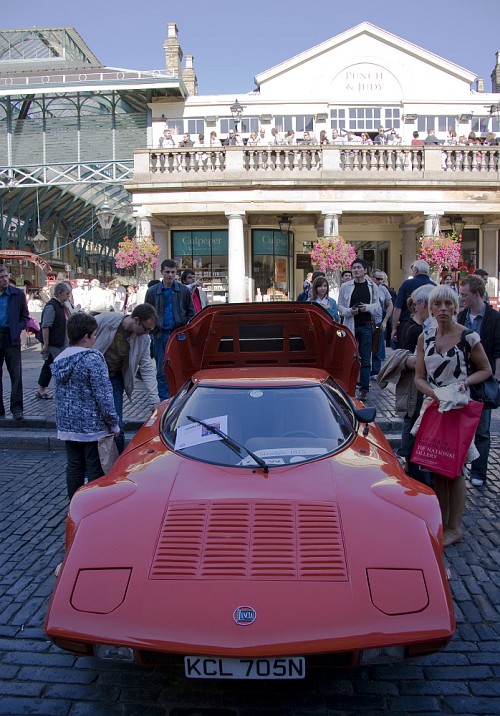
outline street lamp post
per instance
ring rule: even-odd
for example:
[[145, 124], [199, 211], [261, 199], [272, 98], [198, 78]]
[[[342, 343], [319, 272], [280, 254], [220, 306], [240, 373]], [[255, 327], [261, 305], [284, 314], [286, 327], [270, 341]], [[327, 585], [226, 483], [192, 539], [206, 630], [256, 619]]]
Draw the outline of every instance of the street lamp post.
[[104, 241], [109, 240], [111, 233], [111, 229], [114, 218], [114, 215], [106, 201], [102, 206], [100, 210], [95, 213], [97, 217], [99, 222], [101, 235]]
[[236, 133], [238, 132], [238, 126], [241, 121], [242, 113], [244, 108], [239, 102], [236, 98], [234, 104], [230, 106], [230, 111], [231, 111]]

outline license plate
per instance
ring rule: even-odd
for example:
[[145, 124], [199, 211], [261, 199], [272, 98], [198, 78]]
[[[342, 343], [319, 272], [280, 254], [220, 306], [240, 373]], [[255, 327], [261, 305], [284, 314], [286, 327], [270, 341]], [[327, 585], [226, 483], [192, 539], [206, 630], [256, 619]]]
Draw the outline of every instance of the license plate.
[[186, 656], [184, 660], [186, 678], [198, 679], [241, 679], [245, 680], [288, 679], [303, 679], [305, 675], [305, 657], [259, 658], [250, 658], [246, 659], [210, 657]]

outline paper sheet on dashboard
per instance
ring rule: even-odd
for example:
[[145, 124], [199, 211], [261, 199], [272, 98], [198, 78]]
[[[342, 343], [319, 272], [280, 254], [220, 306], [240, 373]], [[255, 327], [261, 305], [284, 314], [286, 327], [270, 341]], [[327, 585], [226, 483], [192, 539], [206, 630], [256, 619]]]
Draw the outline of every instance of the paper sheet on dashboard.
[[[191, 423], [177, 428], [175, 444], [175, 450], [185, 449], [192, 446], [209, 442], [216, 440], [221, 440], [221, 437], [211, 432], [201, 425], [197, 423]], [[228, 415], [214, 417], [203, 419], [203, 422], [218, 428], [227, 435]]]

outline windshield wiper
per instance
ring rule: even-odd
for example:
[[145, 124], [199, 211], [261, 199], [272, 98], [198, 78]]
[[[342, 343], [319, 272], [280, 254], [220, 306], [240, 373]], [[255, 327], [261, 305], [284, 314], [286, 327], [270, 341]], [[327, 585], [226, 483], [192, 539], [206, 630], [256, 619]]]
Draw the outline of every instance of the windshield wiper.
[[187, 416], [187, 419], [192, 422], [200, 424], [202, 426], [210, 432], [219, 436], [224, 444], [225, 444], [237, 454], [241, 457], [242, 449], [254, 460], [256, 464], [260, 466], [265, 474], [269, 473], [269, 468], [265, 461], [247, 448], [237, 442], [215, 426], [207, 423], [193, 416]]

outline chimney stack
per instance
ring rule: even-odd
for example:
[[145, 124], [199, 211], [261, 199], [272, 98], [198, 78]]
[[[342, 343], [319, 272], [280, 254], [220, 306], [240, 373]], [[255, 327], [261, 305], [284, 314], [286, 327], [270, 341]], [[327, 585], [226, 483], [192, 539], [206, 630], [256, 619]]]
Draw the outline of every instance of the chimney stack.
[[167, 38], [164, 43], [164, 47], [166, 62], [166, 67], [167, 75], [176, 78], [181, 78], [181, 64], [183, 55], [178, 38], [178, 29], [176, 23], [168, 23], [167, 28]]
[[479, 93], [483, 93], [485, 92], [484, 85], [484, 80], [478, 78], [476, 82], [476, 86], [478, 94]]
[[500, 93], [500, 50], [496, 52], [496, 65], [491, 75], [492, 85], [492, 93]]
[[193, 64], [194, 59], [192, 55], [186, 55], [185, 68], [182, 74], [182, 78], [190, 95], [196, 95], [198, 92], [198, 83]]

